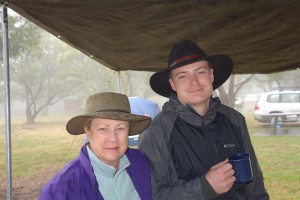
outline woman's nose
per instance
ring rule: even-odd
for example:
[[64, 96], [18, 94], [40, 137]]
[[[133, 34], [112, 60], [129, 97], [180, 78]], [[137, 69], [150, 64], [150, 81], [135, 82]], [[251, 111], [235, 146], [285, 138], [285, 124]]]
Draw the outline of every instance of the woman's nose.
[[112, 130], [108, 137], [108, 140], [112, 142], [116, 142], [117, 140], [117, 134], [113, 131]]

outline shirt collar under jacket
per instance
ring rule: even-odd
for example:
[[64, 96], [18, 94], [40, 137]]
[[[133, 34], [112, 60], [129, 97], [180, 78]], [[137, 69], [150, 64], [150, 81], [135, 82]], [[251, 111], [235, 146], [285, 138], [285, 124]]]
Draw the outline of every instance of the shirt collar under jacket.
[[93, 152], [89, 147], [89, 145], [85, 146], [87, 147], [89, 157], [94, 171], [94, 173], [100, 174], [104, 176], [114, 177], [116, 175], [127, 169], [126, 168], [130, 165], [130, 163], [128, 159], [125, 154], [120, 158], [119, 164], [119, 168], [117, 172], [116, 171], [115, 167], [108, 165], [100, 160]]
[[88, 157], [89, 156], [99, 187], [99, 190], [103, 197], [108, 200], [111, 199], [126, 199], [139, 200], [140, 198], [135, 188], [131, 179], [126, 170], [126, 168], [130, 166], [130, 162], [125, 154], [120, 158], [118, 171], [112, 166], [108, 165], [100, 160], [92, 151], [87, 144]]

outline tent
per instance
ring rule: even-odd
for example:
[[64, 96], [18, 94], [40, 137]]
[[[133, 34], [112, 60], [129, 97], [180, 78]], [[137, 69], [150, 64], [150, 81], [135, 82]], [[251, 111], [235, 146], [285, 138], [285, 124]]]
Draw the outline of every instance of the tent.
[[[147, 99], [141, 97], [133, 96], [134, 97], [129, 97], [129, 101], [131, 110], [131, 113], [135, 114], [148, 116], [152, 118], [150, 119], [154, 119], [156, 115], [160, 112], [160, 109], [157, 103]], [[138, 140], [140, 135], [132, 135], [134, 136], [129, 136], [129, 146], [133, 146], [138, 145]]]
[[233, 58], [235, 65], [233, 72], [237, 74], [268, 73], [297, 69], [300, 65], [300, 1], [296, 0], [225, 0], [179, 0], [175, 1], [167, 0], [118, 0], [110, 1], [88, 0], [8, 0], [8, 7], [82, 52], [108, 67], [114, 70], [125, 70], [156, 71], [166, 67], [167, 57], [172, 46], [181, 39], [193, 39], [209, 54], [228, 54]]
[[131, 110], [131, 113], [135, 114], [148, 116], [154, 119], [154, 118], [160, 111], [160, 109], [157, 103], [147, 99], [140, 97], [135, 96], [133, 97], [129, 97], [129, 101]]

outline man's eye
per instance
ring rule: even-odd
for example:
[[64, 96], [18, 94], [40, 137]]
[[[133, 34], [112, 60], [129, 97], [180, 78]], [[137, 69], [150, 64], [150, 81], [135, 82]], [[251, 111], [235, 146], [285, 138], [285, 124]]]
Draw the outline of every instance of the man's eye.
[[206, 72], [204, 70], [200, 70], [196, 72], [198, 73], [196, 74], [202, 74]]
[[186, 75], [179, 75], [178, 78], [181, 79], [186, 77]]

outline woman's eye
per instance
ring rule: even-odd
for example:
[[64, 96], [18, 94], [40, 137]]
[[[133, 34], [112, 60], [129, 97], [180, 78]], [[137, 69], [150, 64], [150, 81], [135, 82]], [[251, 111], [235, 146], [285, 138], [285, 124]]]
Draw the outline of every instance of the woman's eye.
[[117, 127], [117, 132], [120, 133], [126, 132], [127, 130], [127, 128], [125, 127], [119, 127], [118, 129]]
[[106, 132], [108, 130], [105, 128], [99, 128], [98, 131], [102, 132]]

